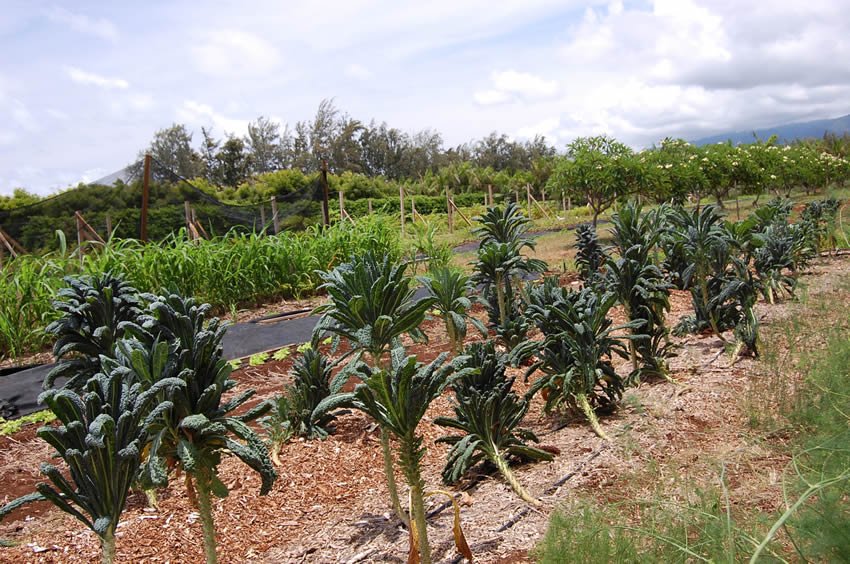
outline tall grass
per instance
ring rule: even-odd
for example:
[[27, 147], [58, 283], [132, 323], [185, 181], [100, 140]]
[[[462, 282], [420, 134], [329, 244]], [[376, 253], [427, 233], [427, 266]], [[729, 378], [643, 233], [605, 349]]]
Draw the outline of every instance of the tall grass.
[[315, 271], [329, 269], [357, 254], [371, 250], [379, 254], [389, 253], [397, 259], [401, 253], [397, 230], [386, 220], [374, 216], [353, 223], [338, 223], [326, 230], [312, 229], [302, 233], [283, 232], [275, 236], [230, 232], [222, 237], [191, 242], [182, 231], [157, 244], [143, 244], [136, 240], [115, 240], [104, 245], [88, 245], [81, 262], [78, 252], [68, 253], [65, 249], [42, 256], [26, 255], [7, 262], [0, 276], [0, 358], [14, 357], [43, 348], [50, 340], [43, 328], [56, 317], [51, 304], [66, 275], [91, 274], [109, 271], [123, 275], [130, 283], [142, 292], [172, 291], [208, 302], [222, 310], [240, 305], [249, 305], [276, 298], [296, 298], [314, 291], [320, 282]]

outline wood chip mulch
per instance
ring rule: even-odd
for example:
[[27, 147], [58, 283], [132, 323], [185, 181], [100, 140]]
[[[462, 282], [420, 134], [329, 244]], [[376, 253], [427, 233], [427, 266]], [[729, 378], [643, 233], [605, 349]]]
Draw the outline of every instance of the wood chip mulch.
[[[542, 402], [537, 396], [524, 424], [560, 453], [553, 462], [522, 465], [516, 472], [520, 481], [544, 502], [542, 510], [529, 510], [496, 475], [478, 475], [452, 489], [461, 501], [463, 528], [476, 559], [481, 562], [522, 562], [545, 531], [550, 513], [559, 505], [584, 495], [611, 502], [648, 497], [660, 488], [675, 496], [687, 492], [686, 484], [715, 481], [724, 465], [732, 499], [768, 512], [782, 505], [781, 476], [786, 461], [750, 440], [740, 401], [756, 362], [745, 358], [732, 365], [718, 337], [692, 336], [677, 340], [683, 346], [671, 363], [674, 382], [655, 382], [629, 390], [618, 412], [602, 418], [602, 425], [615, 441], [607, 447], [584, 422], [542, 415]], [[260, 478], [230, 457], [221, 464], [221, 476], [231, 495], [213, 503], [221, 562], [406, 562], [408, 534], [391, 514], [383, 475], [378, 431], [362, 413], [349, 413], [338, 418], [336, 433], [324, 441], [293, 440], [282, 448], [278, 479], [269, 496], [259, 497]], [[203, 562], [201, 522], [186, 496], [182, 480], [175, 478], [167, 489], [159, 493], [159, 508], [148, 508], [143, 494], [133, 494], [118, 530], [116, 562]], [[92, 562], [100, 559], [97, 538], [74, 519], [48, 506], [31, 506], [0, 524], [0, 537], [18, 544], [0, 550], [0, 562]], [[37, 464], [48, 459], [50, 450], [27, 429], [0, 444], [0, 504], [19, 495], [38, 480]], [[434, 418], [452, 411], [449, 392], [431, 405], [421, 428], [427, 449], [423, 474], [428, 489], [442, 488], [440, 476], [447, 448], [433, 441], [446, 432], [432, 423]], [[287, 381], [291, 359], [238, 370], [233, 375], [242, 384], [258, 388], [258, 399], [275, 395]], [[429, 519], [429, 534], [435, 561], [450, 561], [456, 557], [451, 536], [452, 510], [444, 510]], [[412, 347], [415, 355], [431, 358], [447, 348], [445, 331], [436, 319], [425, 326], [431, 343]], [[673, 292], [670, 324], [691, 311], [688, 292]], [[848, 262], [826, 258], [816, 277], [829, 279], [845, 272]], [[526, 390], [522, 369], [512, 370], [518, 391]], [[445, 498], [436, 496], [429, 499], [429, 509], [438, 508]], [[469, 341], [480, 338], [470, 329]], [[629, 367], [617, 361], [625, 374]]]

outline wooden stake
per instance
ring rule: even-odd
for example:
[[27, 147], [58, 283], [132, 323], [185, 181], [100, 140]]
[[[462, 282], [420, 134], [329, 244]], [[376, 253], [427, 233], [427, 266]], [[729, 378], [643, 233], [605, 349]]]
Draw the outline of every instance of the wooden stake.
[[546, 198], [545, 189], [541, 189], [541, 200], [544, 204], [546, 202]]
[[450, 190], [447, 186], [445, 193], [446, 193], [447, 211], [447, 219], [449, 232], [453, 233], [454, 222], [453, 219], [453, 212], [451, 200], [451, 195]]
[[404, 236], [405, 232], [405, 217], [404, 194], [404, 188], [400, 185], [399, 187], [400, 209], [401, 235]]
[[[412, 221], [415, 223], [417, 215], [418, 215], [416, 210], [415, 201], [415, 197], [411, 197], [411, 202], [412, 214], [411, 212]], [[421, 215], [420, 218], [421, 220]]]
[[550, 219], [552, 219], [550, 213], [532, 196], [529, 190], [529, 197], [533, 203], [537, 206], [544, 215]]
[[112, 227], [111, 216], [108, 212], [105, 217], [105, 218], [107, 241], [111, 241], [113, 228], [112, 230]]
[[151, 166], [152, 156], [147, 152], [144, 157], [143, 178], [142, 206], [141, 213], [140, 238], [142, 242], [147, 242], [148, 234], [147, 226], [148, 220], [148, 213], [150, 186]]
[[0, 229], [0, 242], [3, 245], [0, 245], [0, 268], [2, 268], [2, 260], [5, 254], [5, 248], [8, 248], [10, 253], [10, 258], [14, 258], [16, 255], [14, 250], [9, 241], [5, 238], [4, 233]]
[[28, 252], [22, 246], [1, 227], [0, 228], [0, 242], [9, 250], [12, 257], [16, 257], [21, 254], [25, 254]]
[[80, 212], [76, 210], [75, 214], [75, 218], [77, 235], [77, 240], [78, 244], [77, 251], [79, 255], [80, 263], [82, 266], [83, 262], [83, 253], [82, 244], [84, 239], [83, 236], [83, 231]]
[[273, 195], [270, 199], [271, 203], [272, 215], [274, 232], [277, 236], [280, 230], [280, 224], [277, 204], [276, 199]]
[[195, 231], [199, 239], [202, 237], [208, 239], [209, 237], [202, 225], [197, 219], [196, 214], [194, 208], [192, 210], [192, 220]]
[[368, 210], [368, 214], [371, 216], [373, 213], [373, 202], [372, 198], [369, 198], [367, 202]]
[[454, 209], [469, 226], [472, 227], [473, 225], [472, 223], [463, 213], [456, 205], [453, 199], [453, 197], [450, 201], [451, 205]]
[[492, 206], [494, 205], [494, 199], [493, 188], [491, 184], [488, 184], [489, 205]]
[[344, 220], [346, 215], [344, 205], [344, 196], [342, 191], [341, 189], [338, 193], [339, 203], [340, 217], [340, 221]]
[[84, 239], [88, 240], [92, 239], [103, 244], [106, 242], [103, 239], [91, 225], [87, 222], [79, 211], [75, 211], [75, 216], [78, 226], [78, 230], [82, 229]]
[[189, 234], [190, 240], [194, 240], [194, 237], [192, 233], [191, 216], [191, 207], [189, 201], [184, 201], [184, 209], [185, 223]]
[[323, 218], [324, 226], [327, 227], [330, 225], [329, 207], [329, 190], [327, 176], [327, 161], [322, 159], [320, 178], [323, 190]]
[[565, 192], [562, 192], [562, 207], [563, 211], [567, 211], [567, 207], [566, 198]]
[[532, 213], [531, 202], [532, 200], [530, 184], [526, 184], [527, 202], [527, 214], [530, 219], [532, 217]]

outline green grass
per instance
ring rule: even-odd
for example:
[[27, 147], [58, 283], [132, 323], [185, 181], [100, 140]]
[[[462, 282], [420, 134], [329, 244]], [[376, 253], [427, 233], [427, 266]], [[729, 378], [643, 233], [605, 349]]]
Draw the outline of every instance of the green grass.
[[356, 254], [372, 250], [400, 257], [401, 248], [397, 231], [386, 218], [374, 217], [358, 221], [354, 226], [347, 222], [336, 224], [324, 232], [313, 230], [296, 234], [284, 232], [274, 237], [231, 232], [220, 238], [191, 242], [182, 233], [157, 244], [145, 245], [135, 240], [116, 240], [106, 245], [92, 245], [81, 261], [78, 254], [63, 250], [45, 255], [25, 255], [6, 263], [0, 275], [0, 358], [12, 358], [41, 349], [49, 343], [50, 336], [43, 329], [57, 316], [52, 303], [66, 275], [93, 274], [110, 270], [123, 276], [141, 292], [175, 292], [210, 303], [221, 313], [234, 310], [239, 305], [252, 305], [271, 299], [297, 297], [314, 291], [321, 282], [315, 271], [332, 268]]
[[11, 435], [18, 432], [26, 425], [34, 423], [49, 423], [55, 420], [56, 416], [49, 410], [44, 410], [35, 412], [13, 420], [8, 421], [0, 417], [0, 436], [4, 436]]
[[762, 370], [751, 377], [750, 397], [740, 404], [754, 426], [767, 438], [783, 428], [791, 437], [790, 443], [774, 442], [764, 437], [759, 444], [777, 455], [790, 455], [791, 461], [783, 479], [784, 505], [776, 512], [768, 515], [746, 505], [748, 500], [730, 498], [722, 465], [714, 485], [699, 489], [685, 479], [657, 485], [650, 499], [601, 504], [594, 499], [578, 497], [552, 514], [547, 532], [533, 553], [540, 562], [689, 562], [792, 561], [827, 562], [850, 561], [850, 374], [850, 314], [834, 305], [850, 301], [850, 281], [842, 281], [822, 294], [803, 298], [804, 308], [771, 325], [765, 334]]

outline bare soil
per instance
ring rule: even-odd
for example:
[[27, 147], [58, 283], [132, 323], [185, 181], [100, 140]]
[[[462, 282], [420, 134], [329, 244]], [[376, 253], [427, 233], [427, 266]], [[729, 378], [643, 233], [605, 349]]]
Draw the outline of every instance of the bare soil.
[[[460, 499], [464, 532], [478, 562], [523, 562], [545, 530], [552, 509], [582, 494], [608, 502], [648, 498], [661, 489], [673, 498], [687, 495], [688, 485], [716, 483], [723, 471], [731, 496], [742, 509], [775, 510], [782, 505], [781, 476], [788, 461], [780, 445], [787, 439], [781, 432], [760, 436], [749, 427], [742, 399], [750, 392], [760, 361], [744, 358], [733, 363], [717, 336], [689, 336], [675, 341], [682, 346], [671, 364], [673, 382], [645, 383], [628, 391], [618, 411], [600, 420], [613, 441], [605, 444], [583, 421], [543, 415], [541, 398], [536, 397], [524, 423], [539, 436], [543, 445], [559, 453], [551, 463], [526, 464], [515, 470], [520, 481], [544, 503], [542, 510], [532, 509], [515, 496], [502, 479], [484, 467], [457, 487], [447, 488], [439, 482], [447, 448], [433, 441], [445, 432], [433, 424], [434, 417], [451, 413], [451, 399], [448, 393], [431, 405], [420, 429], [428, 449], [423, 466], [427, 490], [448, 489]], [[259, 497], [259, 478], [231, 457], [221, 464], [222, 479], [231, 490], [230, 497], [213, 502], [221, 562], [406, 562], [408, 534], [391, 513], [383, 476], [378, 432], [360, 412], [339, 417], [335, 434], [323, 441], [294, 440], [283, 446], [278, 479], [269, 496]], [[119, 528], [117, 561], [202, 562], [201, 522], [186, 496], [182, 480], [174, 479], [168, 489], [159, 494], [159, 508], [148, 508], [143, 494], [133, 494]], [[31, 505], [0, 524], [0, 536], [18, 545], [0, 549], [0, 562], [90, 562], [100, 559], [97, 538], [74, 519], [51, 507]], [[50, 449], [28, 428], [0, 443], [0, 504], [31, 490], [38, 479], [37, 464], [50, 458]], [[290, 359], [237, 370], [233, 376], [241, 385], [255, 387], [258, 399], [275, 396], [289, 380]], [[435, 561], [451, 561], [456, 558], [452, 538], [452, 510], [442, 510], [429, 519], [429, 534]], [[850, 267], [848, 260], [823, 258], [805, 277], [810, 295], [828, 292]], [[431, 342], [411, 347], [411, 353], [427, 361], [449, 348], [441, 320], [431, 320], [424, 325]], [[758, 305], [763, 328], [783, 317], [802, 314], [798, 302], [776, 306]], [[669, 319], [671, 325], [692, 310], [688, 293], [674, 291]], [[512, 370], [519, 392], [528, 388], [521, 369]], [[438, 509], [446, 497], [439, 495], [429, 498], [430, 510]], [[471, 328], [467, 341], [481, 338]], [[616, 363], [626, 373], [625, 360]]]

